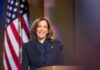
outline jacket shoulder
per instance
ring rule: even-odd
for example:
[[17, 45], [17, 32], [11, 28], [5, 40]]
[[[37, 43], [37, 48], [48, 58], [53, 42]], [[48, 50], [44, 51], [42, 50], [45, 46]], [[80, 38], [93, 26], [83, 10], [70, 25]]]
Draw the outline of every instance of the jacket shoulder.
[[62, 48], [63, 48], [63, 45], [61, 41], [57, 39], [53, 39], [55, 40], [52, 40], [51, 44], [55, 46], [55, 47]]
[[61, 41], [57, 39], [56, 38], [53, 42], [53, 43], [58, 45], [62, 45]]
[[27, 48], [28, 46], [28, 49], [31, 45], [31, 41], [28, 42], [23, 44], [23, 48]]
[[30, 44], [30, 42], [26, 42], [28, 43], [23, 43], [23, 47], [24, 47]]

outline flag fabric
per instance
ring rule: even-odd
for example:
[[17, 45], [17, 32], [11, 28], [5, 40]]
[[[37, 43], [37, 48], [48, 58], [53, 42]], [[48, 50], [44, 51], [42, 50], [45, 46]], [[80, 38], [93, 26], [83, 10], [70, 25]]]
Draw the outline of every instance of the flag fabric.
[[21, 52], [22, 44], [29, 41], [29, 27], [28, 16], [29, 18], [28, 13], [28, 2], [25, 0], [8, 0], [6, 16], [6, 25], [4, 37], [5, 37], [4, 40], [4, 45], [3, 60], [3, 64], [4, 70], [21, 70]]
[[2, 24], [3, 20], [2, 22], [4, 14], [4, 10], [5, 2], [7, 1], [3, 0], [0, 0], [0, 10], [1, 8], [0, 13], [0, 29]]

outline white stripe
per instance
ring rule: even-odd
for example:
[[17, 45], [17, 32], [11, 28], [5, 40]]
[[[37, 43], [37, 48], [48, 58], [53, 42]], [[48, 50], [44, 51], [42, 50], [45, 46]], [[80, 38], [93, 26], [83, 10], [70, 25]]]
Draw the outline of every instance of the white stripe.
[[4, 53], [3, 54], [3, 60], [4, 70], [8, 70], [6, 61]]
[[7, 29], [8, 36], [12, 45], [15, 52], [17, 56], [18, 58], [19, 56], [19, 45], [14, 36], [14, 35], [10, 26], [8, 26]]
[[15, 19], [13, 22], [14, 25], [17, 31], [19, 32], [19, 28], [21, 28], [21, 25], [18, 19]]
[[4, 44], [5, 42], [4, 46], [5, 44], [5, 49], [9, 63], [10, 63], [12, 70], [17, 70], [17, 68], [14, 61], [10, 51], [9, 46], [7, 42], [6, 35], [5, 38], [5, 40]]
[[23, 17], [28, 30], [29, 32], [29, 25], [28, 18], [27, 14], [24, 14]]
[[24, 29], [22, 29], [22, 37], [21, 35], [23, 43], [25, 43], [29, 41], [29, 40]]

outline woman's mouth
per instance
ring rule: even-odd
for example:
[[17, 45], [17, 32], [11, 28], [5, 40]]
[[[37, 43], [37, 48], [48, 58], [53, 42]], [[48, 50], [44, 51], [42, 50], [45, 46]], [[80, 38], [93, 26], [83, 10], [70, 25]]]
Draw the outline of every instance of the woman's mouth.
[[39, 32], [39, 35], [45, 35], [47, 33], [45, 32]]

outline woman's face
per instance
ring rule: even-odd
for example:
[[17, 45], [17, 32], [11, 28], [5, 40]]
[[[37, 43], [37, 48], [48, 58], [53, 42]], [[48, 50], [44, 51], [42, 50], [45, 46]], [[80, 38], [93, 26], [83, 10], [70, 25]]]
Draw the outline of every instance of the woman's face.
[[46, 38], [47, 32], [48, 34], [48, 25], [46, 21], [44, 20], [43, 20], [39, 22], [36, 30], [37, 37], [38, 39], [42, 39]]

